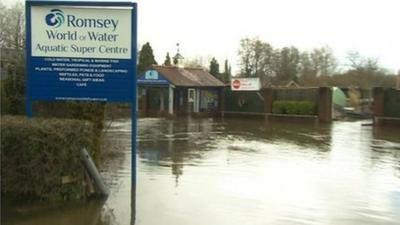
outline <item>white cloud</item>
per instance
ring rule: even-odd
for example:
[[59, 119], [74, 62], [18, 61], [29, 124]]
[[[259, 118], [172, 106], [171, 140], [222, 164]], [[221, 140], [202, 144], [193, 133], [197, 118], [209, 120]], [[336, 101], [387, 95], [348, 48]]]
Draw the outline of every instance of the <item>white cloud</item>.
[[[400, 69], [400, 60], [398, 56], [400, 51], [400, 30], [398, 24], [398, 0], [276, 0], [249, 0], [245, 1], [211, 0], [138, 0], [139, 13], [138, 17], [139, 43], [150, 42], [155, 52], [158, 62], [163, 62], [167, 50], [172, 55], [176, 50], [175, 43], [180, 42], [182, 54], [188, 58], [200, 55], [206, 57], [211, 55], [217, 57], [221, 64], [227, 57], [235, 68], [237, 61], [237, 54], [240, 38], [257, 36], [277, 47], [292, 45], [304, 49], [309, 49], [326, 45], [331, 47], [342, 62], [348, 50], [355, 50], [368, 57], [377, 57], [383, 66], [387, 67], [393, 71]], [[8, 5], [14, 4], [15, 0], [1, 0]]]
[[158, 0], [138, 0], [139, 4], [140, 31], [139, 38], [142, 42], [149, 41], [154, 48], [160, 62], [167, 51], [175, 51], [175, 42], [181, 43], [182, 53], [189, 57], [193, 55], [215, 55], [221, 61], [227, 57], [233, 64], [237, 64], [237, 53], [240, 38], [251, 36], [257, 36], [277, 47], [293, 45], [305, 50], [329, 44], [339, 58], [343, 59], [347, 51], [356, 50], [367, 57], [377, 57], [383, 65], [393, 70], [400, 68], [400, 61], [397, 56], [400, 49], [400, 31], [396, 29], [397, 23], [396, 14], [397, 2], [393, 0], [354, 0], [350, 1], [338, 0], [308, 0], [298, 1], [294, 0], [264, 1], [249, 0], [241, 3], [224, 0], [205, 0], [201, 1], [177, 0], [164, 1]]

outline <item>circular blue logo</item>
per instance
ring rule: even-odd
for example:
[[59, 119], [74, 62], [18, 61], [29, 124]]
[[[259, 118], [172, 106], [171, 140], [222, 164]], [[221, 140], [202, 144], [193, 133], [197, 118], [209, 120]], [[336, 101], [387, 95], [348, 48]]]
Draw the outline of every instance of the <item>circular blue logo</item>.
[[49, 14], [46, 15], [45, 20], [47, 25], [53, 27], [53, 28], [57, 28], [61, 26], [64, 22], [64, 15], [63, 11], [62, 11], [58, 9], [52, 9]]

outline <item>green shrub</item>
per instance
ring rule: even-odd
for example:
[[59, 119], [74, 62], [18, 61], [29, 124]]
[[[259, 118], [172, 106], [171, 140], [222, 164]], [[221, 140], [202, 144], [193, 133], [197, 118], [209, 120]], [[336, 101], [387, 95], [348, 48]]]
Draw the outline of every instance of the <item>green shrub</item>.
[[298, 114], [299, 109], [298, 106], [297, 102], [289, 101], [286, 104], [286, 110], [285, 110], [287, 114]]
[[21, 115], [25, 113], [25, 77], [20, 74], [16, 75], [10, 75], [0, 82], [0, 90], [1, 94], [0, 97], [1, 113], [2, 115], [7, 114]]
[[105, 102], [95, 102], [73, 101], [59, 101], [51, 102], [39, 101], [33, 103], [33, 111], [35, 116], [50, 118], [71, 119], [86, 120], [92, 123], [94, 128], [92, 137], [94, 138], [95, 148], [92, 156], [95, 163], [99, 166], [100, 160], [100, 146], [101, 140], [104, 124], [105, 106]]
[[[12, 196], [37, 198], [43, 200], [61, 200], [84, 197], [84, 189], [82, 186], [83, 169], [80, 161], [80, 148], [87, 147], [90, 152], [93, 148], [93, 135], [91, 123], [80, 120], [52, 119], [35, 119], [29, 120], [25, 117], [9, 116], [2, 116], [1, 121], [1, 183], [2, 193], [6, 193]], [[78, 181], [66, 184], [61, 183], [63, 177], [69, 177]]]
[[275, 114], [279, 114], [302, 115], [312, 115], [316, 114], [315, 109], [315, 103], [308, 101], [274, 101], [273, 104], [272, 112]]
[[315, 104], [313, 102], [305, 101], [300, 101], [302, 102], [298, 102], [298, 114], [305, 115], [310, 115], [315, 114]]
[[286, 114], [285, 102], [279, 101], [274, 101], [273, 104], [272, 112], [275, 114]]

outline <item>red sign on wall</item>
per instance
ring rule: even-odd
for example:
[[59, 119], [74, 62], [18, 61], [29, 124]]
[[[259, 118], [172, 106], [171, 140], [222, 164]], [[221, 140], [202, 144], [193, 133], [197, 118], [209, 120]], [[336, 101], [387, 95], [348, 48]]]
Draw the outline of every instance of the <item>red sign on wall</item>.
[[232, 82], [232, 87], [235, 89], [239, 89], [240, 87], [240, 83], [241, 85], [240, 80], [237, 80], [237, 79]]
[[233, 79], [231, 82], [231, 90], [236, 91], [259, 91], [261, 88], [261, 83], [259, 78], [236, 78], [238, 79]]

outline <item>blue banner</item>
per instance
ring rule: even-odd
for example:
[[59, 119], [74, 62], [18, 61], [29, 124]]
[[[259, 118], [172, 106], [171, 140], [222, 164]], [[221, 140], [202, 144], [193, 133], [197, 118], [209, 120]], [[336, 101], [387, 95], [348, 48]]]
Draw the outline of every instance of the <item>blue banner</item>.
[[137, 83], [137, 84], [142, 85], [168, 85], [171, 83], [160, 74], [155, 70], [148, 70], [138, 78]]

